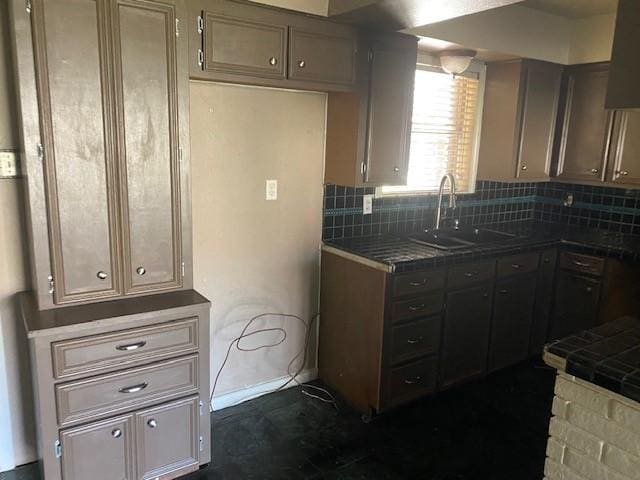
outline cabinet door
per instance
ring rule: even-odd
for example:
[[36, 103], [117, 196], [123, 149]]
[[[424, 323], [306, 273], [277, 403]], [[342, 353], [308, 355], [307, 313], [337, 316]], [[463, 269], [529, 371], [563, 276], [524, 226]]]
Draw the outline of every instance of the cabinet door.
[[552, 305], [555, 286], [555, 276], [557, 260], [557, 250], [551, 249], [542, 252], [537, 282], [535, 311], [531, 329], [530, 354], [541, 354], [544, 346], [548, 339]]
[[481, 375], [486, 373], [493, 291], [493, 285], [483, 285], [476, 287], [454, 292], [448, 294], [446, 304], [446, 311], [441, 359], [441, 384], [444, 388], [471, 378]]
[[141, 480], [154, 479], [171, 473], [171, 479], [198, 469], [199, 458], [198, 421], [198, 398], [194, 397], [151, 408], [136, 414], [136, 440], [138, 464], [138, 471], [137, 478]]
[[295, 80], [309, 81], [334, 84], [353, 85], [356, 79], [356, 59], [357, 41], [355, 33], [346, 27], [329, 24], [324, 24], [315, 29], [291, 27], [289, 31], [289, 78]]
[[106, 14], [104, 2], [92, 0], [38, 0], [33, 3], [33, 31], [46, 181], [47, 203], [53, 280], [55, 284], [54, 302], [58, 304], [120, 295], [121, 290], [117, 248], [116, 194], [114, 171], [114, 138], [110, 126], [112, 110], [109, 99], [109, 79]]
[[[214, 73], [247, 75], [248, 76], [282, 79], [286, 78], [286, 50], [288, 30], [285, 24], [272, 23], [257, 21], [234, 15], [230, 12], [208, 12], [203, 12], [204, 22], [203, 40], [204, 44], [204, 55], [202, 67], [204, 71]], [[249, 8], [244, 5], [236, 8]]]
[[522, 102], [522, 117], [520, 127], [520, 136], [517, 175], [518, 178], [527, 179], [548, 179], [550, 172], [550, 168], [562, 74], [562, 69], [561, 65], [548, 64], [540, 62], [526, 62], [524, 66], [524, 96]]
[[417, 44], [413, 38], [407, 40], [403, 38], [402, 42], [394, 41], [377, 40], [371, 51], [371, 66], [367, 138], [364, 179], [366, 183], [378, 185], [405, 185], [407, 176], [415, 77], [417, 54]]
[[614, 156], [613, 169], [610, 177], [612, 182], [618, 184], [640, 185], [640, 113], [636, 111], [621, 111], [616, 113], [616, 127], [614, 130], [616, 139], [613, 151]]
[[599, 280], [564, 271], [560, 271], [558, 275], [556, 290], [555, 303], [551, 336], [551, 341], [595, 326], [598, 317], [600, 303], [601, 281]]
[[112, 4], [112, 14], [116, 71], [116, 88], [119, 134], [119, 163], [123, 227], [124, 281], [125, 293], [136, 293], [181, 287], [181, 228], [179, 162], [179, 128], [178, 108], [179, 96], [188, 94], [178, 90], [178, 70], [176, 36], [176, 6], [168, 3], [142, 0], [114, 0]]
[[515, 276], [497, 283], [494, 304], [491, 333], [489, 360], [489, 371], [497, 370], [519, 362], [527, 358], [529, 350], [530, 336], [536, 289], [536, 275], [525, 275], [523, 276]]
[[133, 430], [133, 417], [128, 415], [62, 431], [60, 439], [63, 453], [61, 462], [62, 468], [62, 479], [67, 480], [135, 480], [135, 448]]
[[568, 76], [563, 130], [560, 150], [559, 169], [559, 178], [574, 180], [603, 181], [604, 177], [605, 162], [608, 152], [612, 115], [604, 106], [607, 86], [608, 74], [607, 67], [598, 65], [572, 70]]

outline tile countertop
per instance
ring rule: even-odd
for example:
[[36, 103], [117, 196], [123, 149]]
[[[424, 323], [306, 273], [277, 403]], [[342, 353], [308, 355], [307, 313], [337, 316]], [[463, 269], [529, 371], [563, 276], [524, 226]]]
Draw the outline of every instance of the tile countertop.
[[636, 401], [640, 402], [640, 319], [632, 317], [624, 317], [615, 321], [604, 324], [598, 327], [575, 334], [553, 342], [547, 345], [544, 352], [544, 359], [547, 364], [555, 368]]
[[378, 264], [386, 271], [400, 273], [456, 263], [482, 257], [507, 254], [563, 245], [580, 253], [605, 256], [634, 261], [640, 260], [640, 237], [609, 232], [593, 231], [573, 228], [535, 225], [522, 229], [514, 230], [502, 229], [518, 236], [493, 244], [488, 244], [453, 250], [441, 250], [415, 243], [400, 235], [387, 235], [325, 241], [324, 245], [326, 250], [336, 249]]

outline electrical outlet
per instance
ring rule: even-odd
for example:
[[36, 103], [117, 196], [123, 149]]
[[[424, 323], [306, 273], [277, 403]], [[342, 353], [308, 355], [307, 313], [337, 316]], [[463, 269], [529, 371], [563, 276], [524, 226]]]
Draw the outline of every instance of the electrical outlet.
[[17, 152], [5, 150], [0, 152], [0, 178], [15, 178], [20, 175]]
[[367, 215], [368, 214], [372, 214], [372, 210], [373, 202], [374, 195], [370, 194], [368, 194], [363, 196], [363, 214]]
[[277, 180], [273, 179], [269, 179], [271, 180], [266, 180], [266, 200], [277, 200], [277, 193], [278, 189]]

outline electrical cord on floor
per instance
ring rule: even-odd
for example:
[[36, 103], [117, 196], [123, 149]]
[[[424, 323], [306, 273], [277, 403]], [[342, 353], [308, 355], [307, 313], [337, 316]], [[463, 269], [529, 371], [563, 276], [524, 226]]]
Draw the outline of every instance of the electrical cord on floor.
[[[251, 318], [244, 327], [239, 336], [233, 339], [230, 343], [223, 361], [215, 377], [210, 397], [210, 410], [213, 410], [213, 398], [220, 376], [228, 361], [232, 350], [235, 347], [238, 351], [245, 352], [251, 352], [263, 349], [276, 347], [284, 342], [287, 338], [287, 333], [285, 329], [281, 327], [273, 327], [260, 329], [247, 333], [247, 331], [255, 321], [265, 317], [274, 316], [286, 318], [295, 319], [301, 322], [305, 329], [305, 340], [301, 349], [291, 360], [287, 367], [287, 373], [290, 378], [281, 385], [268, 393], [275, 393], [284, 389], [293, 382], [302, 387], [302, 393], [307, 396], [321, 401], [325, 403], [329, 403], [338, 409], [336, 400], [329, 391], [319, 386], [308, 384], [301, 384], [297, 379], [306, 365], [309, 345], [313, 326], [320, 313], [314, 314], [309, 323], [299, 316], [294, 314], [274, 313], [262, 313]], [[249, 348], [242, 347], [240, 341], [262, 333], [278, 332], [283, 336], [279, 340], [271, 343]], [[303, 357], [300, 366], [295, 372], [291, 372], [292, 367], [301, 355]], [[305, 388], [309, 388], [321, 392], [329, 398], [323, 398], [320, 396], [306, 391]], [[251, 398], [246, 398], [236, 403], [240, 403]]]

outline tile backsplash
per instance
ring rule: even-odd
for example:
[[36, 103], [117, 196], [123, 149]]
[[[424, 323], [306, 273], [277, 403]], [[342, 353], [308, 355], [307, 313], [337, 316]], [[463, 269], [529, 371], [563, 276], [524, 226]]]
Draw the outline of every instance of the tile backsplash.
[[[517, 222], [524, 223], [538, 221], [549, 223], [580, 226], [618, 232], [640, 234], [640, 190], [630, 190], [614, 188], [555, 183], [512, 183], [485, 181], [477, 181], [475, 193], [458, 195], [458, 207], [454, 213], [445, 209], [444, 225], [450, 224], [454, 218], [459, 219], [461, 224], [483, 226], [499, 229]], [[362, 215], [362, 203], [364, 194], [374, 194], [375, 188], [356, 188], [333, 185], [326, 185], [323, 230], [323, 239], [327, 240], [390, 233], [407, 233], [434, 227], [437, 195], [408, 196], [375, 198], [373, 202], [373, 214]], [[573, 205], [569, 207], [563, 204], [569, 194], [573, 195]]]

